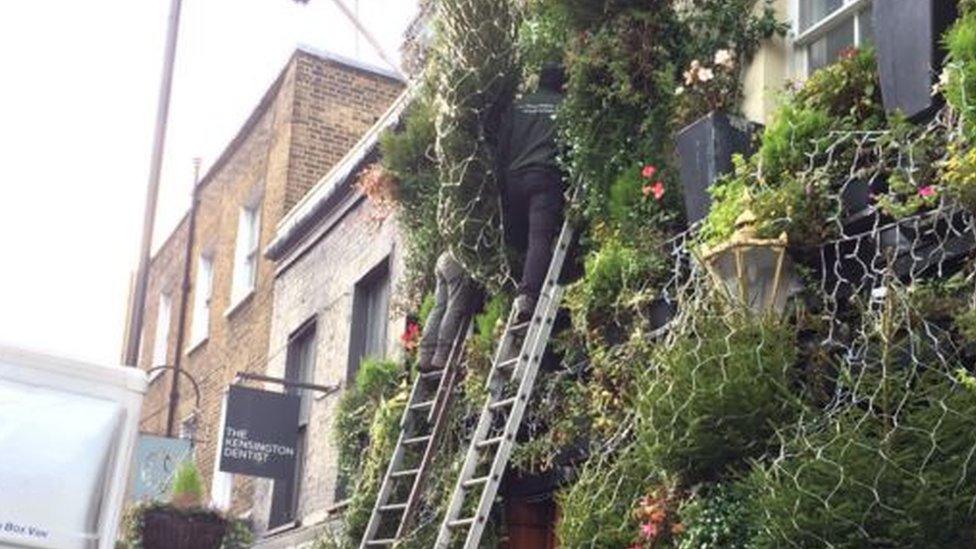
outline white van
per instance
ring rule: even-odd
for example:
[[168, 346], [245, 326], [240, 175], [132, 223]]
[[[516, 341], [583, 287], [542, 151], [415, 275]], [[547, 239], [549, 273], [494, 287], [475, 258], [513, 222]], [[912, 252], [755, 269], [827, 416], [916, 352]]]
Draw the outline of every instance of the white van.
[[91, 364], [0, 346], [0, 547], [34, 547], [66, 549], [106, 549], [114, 546], [121, 513], [131, 457], [136, 438], [142, 401], [147, 385], [146, 374], [139, 369]]

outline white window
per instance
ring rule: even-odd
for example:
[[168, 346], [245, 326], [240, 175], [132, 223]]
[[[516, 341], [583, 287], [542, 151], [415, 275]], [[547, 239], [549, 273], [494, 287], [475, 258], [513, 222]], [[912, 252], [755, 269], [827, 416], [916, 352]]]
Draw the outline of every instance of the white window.
[[[164, 293], [159, 296], [154, 344], [152, 366], [159, 366], [167, 364], [167, 359], [168, 343], [170, 327], [172, 302], [170, 295]], [[161, 374], [164, 370], [158, 370]]]
[[212, 256], [202, 255], [199, 261], [194, 292], [194, 307], [192, 319], [191, 344], [195, 345], [207, 338], [209, 331], [210, 312], [212, 292], [212, 280], [213, 260]]
[[873, 41], [873, 31], [871, 13], [871, 0], [794, 0], [796, 19], [796, 36], [794, 43], [797, 74], [806, 76], [818, 69], [835, 61], [844, 50], [850, 47], [863, 47]]
[[232, 287], [231, 301], [235, 304], [247, 296], [254, 288], [256, 281], [259, 251], [260, 219], [259, 205], [249, 207], [245, 207], [240, 210], [235, 250], [235, 260]]

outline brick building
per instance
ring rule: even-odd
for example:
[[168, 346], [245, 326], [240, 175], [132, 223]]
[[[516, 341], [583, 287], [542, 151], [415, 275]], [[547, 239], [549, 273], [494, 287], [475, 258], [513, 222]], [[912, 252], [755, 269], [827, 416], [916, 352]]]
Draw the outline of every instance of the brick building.
[[[156, 364], [179, 364], [198, 382], [202, 401], [197, 409], [193, 389], [185, 379], [180, 379], [180, 398], [175, 418], [181, 432], [196, 439], [195, 456], [213, 504], [247, 516], [252, 510], [252, 480], [217, 472], [214, 459], [224, 392], [238, 372], [264, 372], [268, 356], [276, 356], [281, 350], [269, 344], [274, 264], [259, 253], [274, 235], [276, 225], [383, 114], [404, 86], [397, 74], [323, 52], [302, 48], [295, 52], [243, 126], [196, 187], [195, 234], [189, 235], [190, 219], [185, 218], [156, 253], [151, 262], [139, 367], [147, 369]], [[143, 409], [142, 432], [165, 434], [172, 373], [167, 371], [154, 377]], [[181, 291], [188, 240], [192, 236], [185, 314], [181, 314]], [[177, 350], [178, 333], [182, 327], [185, 344]]]
[[[342, 161], [283, 219], [265, 254], [276, 263], [269, 348], [285, 350], [269, 355], [267, 375], [327, 385], [351, 383], [362, 358], [367, 356], [396, 358], [399, 337], [407, 319], [393, 307], [395, 289], [403, 271], [403, 251], [394, 215], [378, 210], [355, 185], [356, 175], [377, 156], [376, 141], [380, 132], [396, 122], [408, 100], [406, 91]], [[346, 495], [340, 485], [332, 423], [341, 393], [324, 395], [303, 391], [299, 392], [309, 411], [300, 423], [300, 436], [308, 440], [296, 478], [286, 487], [280, 481], [255, 480], [255, 521], [259, 532], [266, 532], [263, 547], [295, 547], [319, 537]]]

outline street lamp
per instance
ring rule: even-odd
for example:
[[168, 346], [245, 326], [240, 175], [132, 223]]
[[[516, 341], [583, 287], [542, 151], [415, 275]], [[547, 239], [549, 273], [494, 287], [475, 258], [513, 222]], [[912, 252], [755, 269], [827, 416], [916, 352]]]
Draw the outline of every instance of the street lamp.
[[770, 313], [781, 314], [785, 309], [788, 299], [797, 289], [798, 283], [793, 264], [787, 253], [788, 238], [785, 232], [773, 239], [756, 237], [756, 215], [748, 207], [736, 220], [734, 234], [727, 241], [705, 250], [702, 259], [718, 288], [725, 291], [729, 297], [739, 302], [757, 314]]

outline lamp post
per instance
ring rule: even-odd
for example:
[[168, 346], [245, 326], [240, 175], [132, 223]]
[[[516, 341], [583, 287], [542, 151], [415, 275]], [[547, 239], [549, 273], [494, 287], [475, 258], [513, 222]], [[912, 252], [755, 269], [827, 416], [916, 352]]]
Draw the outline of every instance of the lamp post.
[[771, 313], [780, 314], [784, 311], [789, 297], [797, 290], [797, 279], [793, 264], [787, 253], [788, 238], [785, 232], [776, 238], [758, 238], [756, 230], [756, 216], [748, 207], [736, 220], [734, 234], [727, 241], [704, 251], [703, 262], [718, 287], [730, 297], [757, 314]]

